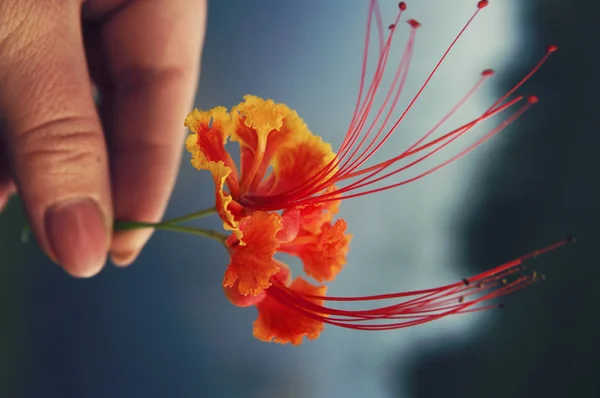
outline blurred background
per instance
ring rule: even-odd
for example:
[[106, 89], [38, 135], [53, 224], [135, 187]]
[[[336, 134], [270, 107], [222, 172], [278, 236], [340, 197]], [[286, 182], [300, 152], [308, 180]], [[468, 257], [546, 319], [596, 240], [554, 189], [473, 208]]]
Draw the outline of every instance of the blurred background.
[[[255, 310], [232, 307], [222, 294], [221, 281], [228, 257], [219, 245], [200, 238], [157, 232], [137, 261], [126, 270], [109, 266], [93, 280], [73, 280], [43, 256], [34, 243], [20, 244], [22, 212], [15, 200], [0, 217], [0, 397], [539, 397], [600, 397], [600, 325], [594, 307], [600, 296], [600, 273], [596, 257], [599, 196], [593, 164], [600, 143], [596, 94], [600, 88], [593, 37], [600, 35], [596, 16], [600, 6], [589, 0], [572, 0], [567, 8], [559, 0], [495, 1], [481, 13], [388, 144], [377, 154], [380, 161], [395, 155], [433, 127], [478, 79], [480, 71], [491, 66], [499, 73], [442, 129], [446, 131], [477, 116], [521, 78], [542, 55], [547, 44], [557, 43], [561, 50], [520, 92], [538, 94], [542, 101], [514, 125], [470, 155], [424, 179], [398, 189], [345, 202], [341, 211], [354, 238], [346, 268], [328, 290], [333, 295], [360, 295], [434, 287], [480, 272], [571, 234], [578, 238], [578, 244], [541, 257], [536, 263], [549, 278], [505, 299], [506, 309], [453, 317], [415, 328], [386, 332], [360, 332], [327, 327], [319, 339], [296, 347], [261, 343], [251, 336]], [[368, 1], [210, 1], [208, 29], [196, 107], [233, 106], [247, 93], [273, 98], [297, 110], [312, 131], [338, 146], [348, 126], [357, 92]], [[417, 36], [413, 65], [400, 107], [410, 99], [474, 9], [476, 0], [409, 2], [408, 15], [424, 23]], [[185, 153], [179, 178], [166, 217], [178, 216], [213, 204], [212, 180], [192, 168]], [[436, 157], [439, 163], [479, 137], [476, 131]], [[398, 62], [409, 29], [401, 24], [390, 63]], [[386, 27], [396, 17], [397, 1], [380, 0]], [[211, 218], [201, 225], [219, 228], [219, 221]]]

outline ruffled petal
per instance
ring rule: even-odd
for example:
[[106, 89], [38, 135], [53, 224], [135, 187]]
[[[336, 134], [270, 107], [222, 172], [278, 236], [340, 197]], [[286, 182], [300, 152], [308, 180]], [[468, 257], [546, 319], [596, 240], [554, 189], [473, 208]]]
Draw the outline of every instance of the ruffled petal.
[[232, 109], [232, 119], [236, 126], [235, 130], [232, 133], [232, 140], [240, 142], [241, 145], [256, 149], [258, 146], [258, 142], [262, 140], [266, 141], [267, 136], [270, 132], [279, 130], [283, 124], [283, 119], [290, 111], [288, 107], [283, 104], [279, 104], [270, 99], [265, 100], [259, 97], [251, 95], [244, 95], [244, 101]]
[[[249, 307], [257, 304], [263, 301], [266, 297], [266, 290], [264, 290], [256, 296], [246, 295], [240, 294], [238, 288], [239, 280], [234, 283], [233, 287], [223, 287], [224, 292], [229, 301], [236, 306], [241, 307]], [[274, 259], [280, 269], [271, 279], [272, 280], [276, 279], [279, 283], [286, 286], [290, 284], [291, 280], [291, 271], [287, 264]]]
[[240, 223], [239, 228], [243, 234], [244, 245], [240, 245], [238, 240], [235, 236], [231, 236], [226, 243], [229, 249], [231, 259], [225, 274], [223, 283], [224, 287], [232, 287], [237, 284], [239, 294], [256, 296], [271, 285], [270, 278], [281, 270], [278, 264], [273, 258], [279, 245], [275, 237], [278, 231], [282, 229], [282, 223], [280, 214], [257, 211], [250, 216], [243, 219]]
[[334, 279], [346, 263], [346, 258], [352, 236], [345, 233], [348, 224], [343, 219], [339, 219], [333, 225], [329, 222], [322, 225], [320, 233], [315, 235], [305, 232], [298, 235], [294, 241], [280, 246], [279, 251], [286, 252], [298, 256], [303, 262], [305, 273], [318, 281], [330, 281]]
[[[309, 339], [317, 339], [324, 328], [323, 322], [303, 314], [300, 310], [283, 303], [270, 296], [267, 290], [267, 297], [256, 306], [258, 310], [258, 317], [254, 324], [254, 336], [258, 339], [267, 342], [274, 342], [283, 344], [290, 343], [294, 345], [298, 345], [302, 343], [303, 336]], [[314, 286], [299, 276], [294, 280], [289, 289], [296, 293], [311, 295], [324, 296], [326, 292], [326, 286]], [[323, 305], [323, 300], [313, 299], [306, 300], [318, 305]], [[317, 314], [319, 317], [324, 315]]]
[[215, 192], [215, 207], [220, 217], [223, 221], [223, 226], [225, 230], [233, 231], [237, 238], [238, 239], [242, 239], [242, 233], [238, 228], [240, 215], [238, 211], [232, 211], [237, 209], [231, 195], [224, 191], [224, 184], [231, 172], [230, 168], [224, 165], [223, 161], [215, 162], [209, 161], [204, 164], [203, 168], [211, 172], [214, 182], [216, 191]]
[[193, 110], [187, 117], [184, 124], [192, 133], [186, 138], [186, 148], [192, 154], [191, 162], [193, 166], [200, 170], [209, 168], [209, 162], [223, 162], [231, 171], [227, 181], [231, 193], [236, 194], [239, 189], [238, 182], [237, 167], [229, 154], [225, 149], [225, 145], [227, 141], [231, 124], [230, 116], [225, 107], [218, 106], [208, 111]]
[[265, 186], [270, 186], [270, 191], [267, 193], [271, 195], [283, 194], [295, 189], [304, 184], [300, 192], [305, 192], [310, 190], [320, 183], [324, 182], [335, 173], [336, 169], [334, 168], [325, 174], [320, 174], [321, 170], [331, 162], [335, 156], [330, 144], [324, 142], [320, 137], [316, 136], [311, 133], [296, 137], [293, 143], [288, 143], [280, 148], [274, 155], [271, 162], [273, 173], [265, 182]]
[[233, 108], [231, 113], [232, 121], [232, 128], [230, 129], [231, 139], [240, 143], [241, 149], [241, 172], [242, 176], [240, 185], [248, 189], [254, 189], [263, 178], [270, 164], [271, 159], [279, 150], [283, 146], [292, 144], [299, 137], [310, 133], [302, 119], [292, 110], [285, 105], [269, 99], [265, 100], [257, 96], [246, 95], [243, 102]]

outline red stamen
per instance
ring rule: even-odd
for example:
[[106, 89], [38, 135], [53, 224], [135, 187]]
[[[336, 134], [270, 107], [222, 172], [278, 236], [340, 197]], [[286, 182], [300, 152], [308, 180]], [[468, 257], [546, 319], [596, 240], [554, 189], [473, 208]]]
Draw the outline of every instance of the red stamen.
[[[413, 29], [401, 61], [398, 67], [392, 83], [384, 101], [378, 112], [360, 143], [355, 149], [348, 159], [342, 164], [336, 174], [329, 179], [326, 183], [334, 180], [347, 173], [348, 169], [353, 170], [359, 167], [388, 140], [389, 134], [378, 144], [376, 148], [369, 153], [369, 151], [377, 141], [391, 117], [405, 85], [412, 56], [414, 46], [415, 30]], [[377, 124], [384, 110], [385, 110], [394, 91], [396, 92], [388, 111], [382, 123], [380, 128], [367, 147], [355, 160], [351, 161], [367, 140], [376, 124]], [[317, 187], [316, 193], [320, 191], [323, 187]], [[397, 84], [398, 88], [394, 90]]]
[[421, 23], [414, 19], [411, 19], [406, 22], [411, 26], [411, 27], [416, 29], [420, 27], [421, 25]]
[[[351, 127], [338, 152], [338, 159], [344, 158], [348, 151], [355, 143], [365, 122], [368, 115], [384, 71], [386, 63], [393, 31], [389, 35], [384, 51], [380, 54], [377, 70], [371, 84], [369, 91], [361, 109], [362, 117], [359, 118], [360, 122], [356, 127], [356, 120], [357, 118], [356, 109], [351, 122]], [[382, 142], [363, 159], [366, 160], [374, 154], [389, 137], [393, 131], [408, 112], [425, 87], [431, 79], [452, 48], [477, 14], [475, 13], [455, 38], [436, 65], [423, 85], [392, 129], [388, 132]], [[279, 195], [283, 200], [283, 196], [292, 196], [293, 192], [297, 198], [297, 193], [310, 187], [312, 192], [318, 192], [322, 190], [333, 183], [329, 180], [321, 182], [318, 187], [314, 187], [315, 177], [324, 177], [335, 167], [339, 164], [339, 160], [334, 159], [331, 163], [300, 186], [291, 192]], [[377, 1], [372, 0], [369, 11], [368, 28], [369, 29], [373, 14], [377, 16], [379, 30], [381, 31], [380, 22], [380, 14]], [[359, 99], [356, 104], [358, 109], [362, 92], [362, 88], [364, 84], [364, 78], [366, 63], [368, 44], [368, 40], [365, 44], [365, 49], [363, 53], [363, 66], [361, 76], [361, 85], [359, 91]], [[414, 38], [414, 30], [421, 25], [418, 21], [412, 19], [407, 22], [413, 29], [411, 33], [412, 40], [409, 40], [409, 46]], [[394, 24], [396, 25], [402, 13], [407, 7], [399, 5], [401, 11], [398, 15]], [[354, 155], [362, 145], [366, 138], [365, 136], [359, 146], [350, 157], [351, 160]], [[398, 73], [406, 61], [404, 56], [401, 61]], [[379, 116], [387, 104], [387, 100], [378, 114]], [[270, 199], [275, 202], [279, 201], [272, 195]], [[303, 192], [305, 197], [314, 193]], [[368, 30], [367, 37], [369, 36], [371, 30]], [[331, 167], [334, 161], [337, 164]], [[371, 144], [367, 151], [373, 146]], [[340, 172], [335, 175], [339, 176]], [[390, 110], [390, 114], [394, 107]]]
[[[377, 0], [372, 0], [370, 4], [358, 97], [348, 131], [334, 159], [321, 169], [289, 191], [273, 195], [246, 195], [244, 204], [255, 209], [273, 210], [361, 196], [400, 186], [424, 177], [458, 159], [492, 137], [518, 118], [533, 104], [537, 103], [537, 97], [531, 95], [525, 104], [511, 114], [501, 123], [466, 149], [415, 177], [381, 187], [360, 192], [356, 191], [397, 174], [421, 162], [435, 154], [478, 124], [520, 102], [524, 97], [508, 98], [535, 74], [557, 48], [554, 44], [549, 46], [544, 56], [520, 81], [494, 103], [482, 114], [468, 123], [437, 138], [426, 141], [454, 114], [464, 105], [481, 86], [485, 80], [495, 73], [491, 68], [482, 71], [481, 78], [449, 112], [425, 134], [401, 153], [395, 157], [368, 167], [363, 166], [386, 142], [412, 108], [457, 42], [482, 9], [488, 5], [488, 1], [479, 1], [476, 10], [452, 41], [401, 115], [384, 135], [384, 130], [390, 119], [405, 85], [414, 47], [415, 31], [421, 25], [414, 19], [408, 20], [411, 30], [403, 55], [396, 69], [393, 82], [387, 91], [383, 103], [368, 126], [367, 121], [386, 69], [393, 36], [396, 31], [397, 24], [406, 6], [402, 1], [399, 5], [399, 12], [385, 41], [383, 37], [383, 24]], [[370, 33], [374, 17], [379, 35], [379, 53], [375, 71], [368, 89], [364, 92]], [[418, 153], [425, 153], [405, 166], [393, 169], [392, 165]], [[357, 179], [336, 190], [325, 193], [328, 188], [351, 179]], [[375, 127], [383, 117], [381, 124], [374, 133]]]
[[[489, 72], [491, 68], [482, 72], [482, 77], [467, 93], [433, 128], [431, 130], [403, 152], [400, 156], [393, 158], [398, 160], [407, 156], [411, 153], [413, 149], [419, 145], [432, 134], [465, 104], [481, 86], [487, 78], [493, 74]], [[352, 173], [355, 169], [350, 170], [342, 177], [335, 182], [354, 177], [357, 175], [363, 174], [374, 167], [373, 166], [356, 173]], [[378, 165], [381, 165], [388, 162], [383, 162]]]
[[[375, 189], [353, 194], [336, 197], [342, 193], [361, 188], [373, 184], [407, 169], [417, 164], [436, 153], [469, 130], [476, 124], [480, 122], [479, 118], [464, 128], [459, 129], [460, 133], [451, 138], [439, 147], [433, 150], [429, 153], [401, 168], [370, 181], [359, 184], [355, 183], [352, 185], [338, 190], [305, 200], [306, 203], [322, 202], [341, 199], [347, 199], [362, 196], [398, 187], [418, 180], [444, 167], [467, 154], [480, 145], [487, 141], [493, 136], [503, 130], [517, 119], [530, 108], [532, 104], [528, 102], [508, 118], [484, 136], [468, 147], [444, 162], [412, 178], [396, 183]], [[369, 178], [379, 172], [378, 171], [368, 176]], [[386, 165], [381, 170], [386, 168], [390, 165]], [[522, 99], [518, 97], [517, 101]], [[305, 202], [298, 202], [302, 204]]]
[[[268, 296], [273, 298], [282, 304], [294, 310], [299, 314], [326, 323], [347, 328], [361, 330], [385, 330], [403, 328], [429, 322], [450, 315], [488, 310], [500, 306], [492, 304], [477, 305], [514, 292], [543, 279], [542, 275], [535, 272], [524, 274], [523, 262], [538, 255], [555, 250], [568, 243], [574, 242], [573, 238], [566, 238], [558, 242], [530, 253], [493, 269], [455, 283], [435, 288], [414, 291], [359, 297], [333, 297], [298, 294], [276, 280], [267, 291]], [[402, 298], [403, 302], [365, 310], [343, 310], [318, 305], [309, 300], [317, 300], [345, 302], [369, 302]]]

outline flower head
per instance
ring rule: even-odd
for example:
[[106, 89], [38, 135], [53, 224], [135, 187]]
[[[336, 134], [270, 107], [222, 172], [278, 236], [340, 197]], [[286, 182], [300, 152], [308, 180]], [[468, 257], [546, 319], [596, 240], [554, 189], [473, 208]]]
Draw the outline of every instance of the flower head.
[[[376, 330], [400, 328], [431, 321], [445, 316], [488, 308], [475, 305], [517, 290], [538, 280], [537, 274], [523, 274], [521, 264], [528, 255], [461, 282], [426, 290], [361, 297], [332, 297], [326, 295], [326, 287], [314, 285], [300, 277], [291, 282], [291, 272], [285, 264], [274, 258], [277, 252], [295, 255], [302, 261], [305, 273], [319, 282], [332, 281], [345, 265], [351, 237], [347, 232], [346, 220], [334, 218], [343, 200], [386, 190], [418, 180], [458, 159], [495, 135], [519, 117], [537, 101], [536, 97], [513, 96], [514, 92], [537, 71], [556, 47], [551, 45], [541, 60], [524, 78], [480, 115], [452, 130], [440, 133], [443, 125], [494, 74], [491, 69], [483, 71], [479, 79], [434, 127], [392, 158], [372, 164], [368, 163], [401, 124], [457, 41], [489, 1], [480, 0], [475, 11], [398, 118], [391, 119], [405, 85], [413, 54], [419, 21], [408, 19], [408, 37], [402, 59], [393, 71], [394, 79], [388, 88], [381, 86], [400, 19], [407, 8], [404, 2], [399, 3], [399, 12], [386, 32], [376, 0], [370, 0], [361, 76], [355, 109], [344, 138], [336, 153], [321, 137], [312, 133], [297, 113], [284, 104], [250, 95], [230, 110], [220, 106], [208, 111], [193, 111], [184, 122], [191, 132], [186, 143], [193, 167], [209, 171], [214, 179], [216, 208], [226, 230], [233, 231], [226, 244], [231, 260], [226, 270], [223, 284], [226, 295], [233, 304], [244, 307], [256, 306], [259, 315], [254, 325], [254, 336], [265, 341], [299, 344], [303, 337], [317, 338], [326, 323], [353, 329]], [[482, 122], [504, 111], [510, 112], [504, 121], [468, 147], [415, 176], [402, 179], [403, 172], [438, 153]], [[365, 310], [344, 310], [332, 308], [325, 303], [340, 301], [380, 302], [385, 300], [401, 301]], [[378, 45], [374, 74], [368, 83], [366, 70], [373, 25], [377, 31]], [[237, 165], [225, 148], [228, 140], [240, 145], [240, 158]], [[566, 240], [541, 250], [537, 254], [563, 245]], [[382, 107], [374, 108], [375, 98], [383, 97]]]

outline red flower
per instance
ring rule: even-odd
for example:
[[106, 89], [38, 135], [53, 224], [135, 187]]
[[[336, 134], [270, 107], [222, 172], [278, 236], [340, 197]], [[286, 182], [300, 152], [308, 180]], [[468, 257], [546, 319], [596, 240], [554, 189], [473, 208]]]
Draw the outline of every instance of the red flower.
[[[538, 279], [536, 274], [522, 274], [521, 263], [528, 255], [481, 274], [450, 285], [419, 291], [350, 298], [326, 297], [325, 286], [315, 286], [300, 277], [290, 284], [291, 274], [286, 265], [273, 258], [278, 251], [298, 256], [302, 260], [305, 273], [320, 282], [332, 281], [345, 264], [351, 236], [346, 233], [346, 221], [334, 217], [342, 200], [394, 188], [419, 179], [463, 156], [505, 128], [538, 101], [536, 97], [511, 96], [546, 60], [557, 48], [551, 45], [542, 59], [530, 73], [480, 115], [455, 129], [439, 134], [442, 124], [459, 109], [492, 74], [492, 70], [483, 71], [479, 80], [443, 118], [411, 145], [392, 158], [370, 165], [366, 164], [400, 125], [460, 36], [488, 2], [480, 1], [475, 12], [454, 40], [399, 118], [391, 119], [405, 84], [412, 57], [419, 21], [408, 19], [409, 35], [402, 59], [395, 70], [393, 83], [382, 91], [381, 81], [388, 66], [388, 58], [401, 16], [406, 9], [404, 1], [399, 4], [399, 13], [386, 34], [376, 0], [370, 0], [369, 12], [358, 99], [345, 137], [337, 153], [318, 136], [312, 133], [297, 113], [283, 104], [249, 95], [229, 112], [223, 106], [207, 111], [193, 110], [184, 123], [191, 131], [186, 144], [196, 168], [209, 170], [213, 175], [216, 191], [216, 207], [225, 229], [234, 232], [226, 242], [231, 258], [223, 282], [227, 297], [238, 306], [256, 306], [259, 314], [254, 326], [254, 335], [261, 340], [300, 344], [303, 336], [316, 339], [326, 323], [353, 329], [376, 330], [406, 327], [434, 320], [444, 316], [490, 308], [472, 306], [527, 286]], [[467, 148], [414, 177], [389, 181], [411, 167], [431, 157], [483, 121], [508, 109], [514, 109], [505, 120]], [[380, 301], [389, 299], [403, 301], [366, 310], [340, 310], [324, 304], [333, 301]], [[371, 30], [375, 24], [379, 47], [374, 75], [368, 84], [366, 78]], [[228, 139], [240, 144], [239, 168], [225, 148]], [[383, 105], [373, 109], [374, 98], [383, 93]], [[565, 244], [565, 240], [535, 253], [540, 253]]]

